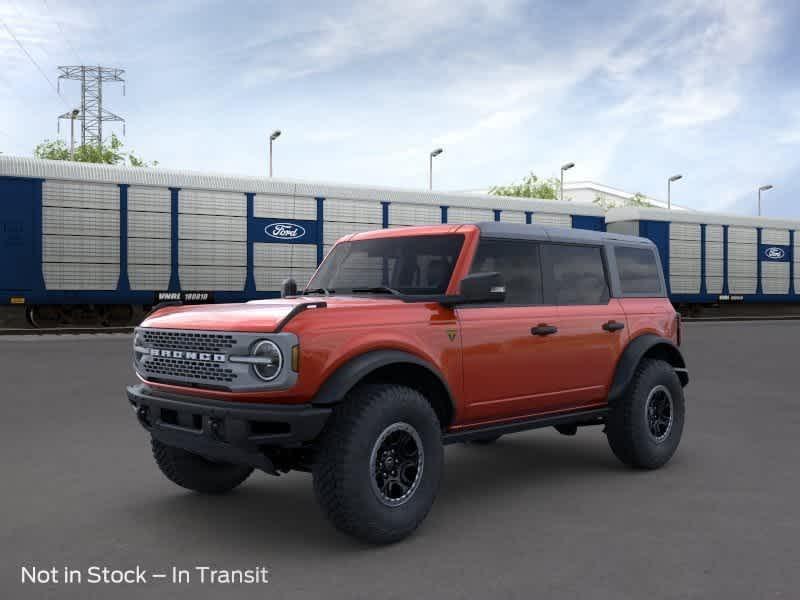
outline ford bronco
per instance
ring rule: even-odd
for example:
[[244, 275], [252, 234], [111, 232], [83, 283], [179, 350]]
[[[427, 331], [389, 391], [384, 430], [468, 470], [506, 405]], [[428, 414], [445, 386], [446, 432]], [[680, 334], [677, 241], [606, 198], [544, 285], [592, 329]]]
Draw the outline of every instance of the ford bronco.
[[287, 279], [282, 298], [227, 305], [171, 306], [154, 311], [134, 333], [134, 367], [141, 382], [126, 391], [141, 425], [150, 433], [155, 461], [165, 476], [179, 486], [203, 493], [224, 493], [243, 483], [255, 469], [274, 475], [292, 470], [311, 472], [318, 502], [336, 528], [373, 544], [397, 541], [411, 533], [426, 516], [438, 491], [443, 468], [443, 445], [455, 442], [489, 444], [506, 434], [548, 426], [567, 436], [586, 426], [602, 426], [614, 455], [631, 468], [654, 469], [666, 463], [677, 449], [684, 424], [684, 388], [689, 378], [680, 350], [681, 322], [668, 300], [658, 253], [653, 243], [643, 238], [573, 229], [493, 223], [417, 227], [353, 234], [338, 241], [303, 291]]

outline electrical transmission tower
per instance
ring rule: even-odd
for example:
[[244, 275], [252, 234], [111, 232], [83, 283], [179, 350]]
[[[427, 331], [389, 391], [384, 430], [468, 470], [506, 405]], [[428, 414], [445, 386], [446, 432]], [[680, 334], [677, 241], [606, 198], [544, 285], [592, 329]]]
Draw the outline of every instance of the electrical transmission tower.
[[121, 69], [97, 66], [59, 66], [58, 88], [60, 92], [60, 83], [62, 79], [81, 81], [81, 101], [80, 112], [77, 117], [70, 112], [60, 115], [58, 119], [77, 119], [82, 121], [81, 136], [81, 144], [101, 146], [103, 139], [103, 122], [123, 122], [123, 135], [125, 131], [125, 119], [103, 108], [103, 82], [123, 82], [123, 96], [125, 92], [125, 80], [123, 76], [125, 71]]

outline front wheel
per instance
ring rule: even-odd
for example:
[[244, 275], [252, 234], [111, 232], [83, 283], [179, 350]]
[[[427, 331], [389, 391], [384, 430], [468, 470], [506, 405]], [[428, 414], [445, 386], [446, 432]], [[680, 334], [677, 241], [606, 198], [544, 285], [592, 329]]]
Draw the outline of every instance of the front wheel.
[[658, 468], [668, 462], [678, 447], [682, 434], [685, 416], [685, 406], [683, 389], [677, 376], [671, 365], [661, 360], [644, 359], [639, 365], [626, 393], [610, 406], [606, 430], [608, 441], [613, 452], [624, 463], [635, 468], [650, 469]]
[[357, 387], [335, 409], [320, 439], [319, 450], [313, 467], [314, 489], [320, 505], [327, 516], [339, 530], [364, 541], [381, 545], [398, 541], [413, 532], [429, 512], [438, 490], [442, 473], [443, 451], [439, 421], [428, 401], [417, 391], [400, 385], [372, 384]]

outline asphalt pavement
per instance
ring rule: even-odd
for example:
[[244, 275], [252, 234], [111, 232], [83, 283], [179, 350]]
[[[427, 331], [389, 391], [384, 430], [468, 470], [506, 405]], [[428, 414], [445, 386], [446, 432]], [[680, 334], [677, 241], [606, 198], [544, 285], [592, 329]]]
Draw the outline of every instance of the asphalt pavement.
[[[293, 473], [278, 478], [257, 474], [229, 496], [205, 497], [179, 489], [161, 476], [150, 456], [148, 439], [126, 402], [123, 386], [132, 381], [129, 335], [0, 338], [0, 448], [3, 468], [0, 486], [0, 596], [7, 598], [350, 598], [570, 598], [655, 600], [665, 598], [797, 598], [800, 587], [800, 489], [798, 435], [800, 408], [796, 391], [800, 322], [694, 323], [686, 326], [684, 348], [692, 380], [687, 390], [687, 422], [682, 443], [671, 463], [656, 472], [631, 472], [615, 460], [599, 427], [582, 429], [576, 437], [563, 437], [551, 429], [506, 436], [493, 446], [448, 446], [443, 486], [432, 512], [413, 538], [389, 547], [369, 547], [341, 536], [325, 521], [315, 503], [309, 474]], [[217, 579], [232, 570], [267, 568], [268, 583], [225, 584], [199, 581], [202, 566], [218, 569]], [[146, 569], [147, 583], [111, 584], [89, 583], [103, 568], [122, 569]], [[191, 583], [172, 583], [172, 567], [188, 571]], [[24, 574], [41, 579], [56, 578], [58, 583], [21, 583]], [[81, 576], [81, 583], [64, 583], [64, 567]]]

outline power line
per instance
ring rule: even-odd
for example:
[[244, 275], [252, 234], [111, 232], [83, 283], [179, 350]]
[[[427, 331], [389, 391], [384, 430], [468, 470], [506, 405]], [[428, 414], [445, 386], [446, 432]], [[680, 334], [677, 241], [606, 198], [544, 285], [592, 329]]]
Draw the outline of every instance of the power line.
[[20, 41], [2, 18], [0, 18], [0, 22], [14, 41], [42, 75], [59, 98], [68, 108], [69, 106], [65, 99], [61, 95], [56, 87], [37, 62]]
[[70, 49], [73, 54], [80, 64], [85, 64], [73, 46], [66, 34], [59, 20], [55, 16], [48, 3], [47, 0], [42, 0], [43, 3], [52, 20], [54, 21], [62, 36], [62, 37]]

